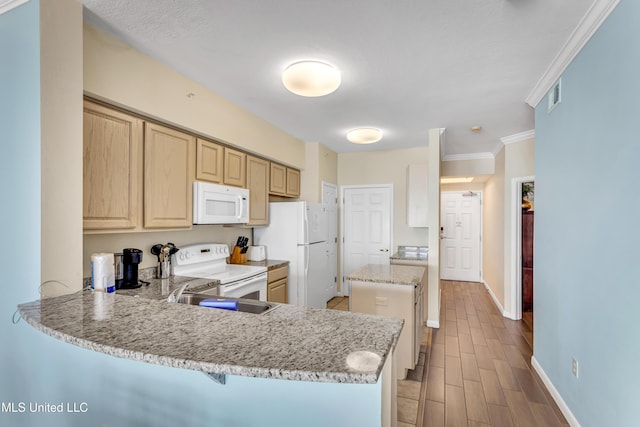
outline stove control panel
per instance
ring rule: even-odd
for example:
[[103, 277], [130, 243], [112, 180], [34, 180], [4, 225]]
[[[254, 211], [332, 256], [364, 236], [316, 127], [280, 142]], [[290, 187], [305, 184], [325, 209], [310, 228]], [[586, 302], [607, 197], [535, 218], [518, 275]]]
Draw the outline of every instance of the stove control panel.
[[207, 243], [203, 244], [197, 244], [181, 246], [179, 252], [174, 255], [175, 259], [175, 265], [180, 266], [206, 262], [212, 262], [225, 259], [230, 256], [228, 245], [216, 243]]

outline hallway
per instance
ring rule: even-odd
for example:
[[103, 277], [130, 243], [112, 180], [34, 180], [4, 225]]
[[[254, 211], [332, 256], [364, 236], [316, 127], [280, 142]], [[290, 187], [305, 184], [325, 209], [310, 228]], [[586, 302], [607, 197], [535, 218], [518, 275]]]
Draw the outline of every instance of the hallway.
[[533, 337], [531, 330], [524, 322], [507, 319], [501, 315], [484, 286], [479, 283], [447, 281], [442, 281], [442, 292], [440, 329], [432, 329], [431, 352], [428, 364], [427, 383], [422, 427], [461, 426], [567, 426], [566, 421], [531, 366], [532, 344]]

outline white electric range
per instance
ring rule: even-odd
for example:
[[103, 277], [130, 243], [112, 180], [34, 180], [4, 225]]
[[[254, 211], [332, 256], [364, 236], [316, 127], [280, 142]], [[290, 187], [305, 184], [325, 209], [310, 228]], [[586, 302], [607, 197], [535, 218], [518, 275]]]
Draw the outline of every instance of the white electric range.
[[211, 279], [218, 282], [218, 295], [227, 297], [253, 299], [266, 301], [267, 275], [267, 268], [263, 267], [232, 264], [227, 264], [226, 260], [229, 256], [229, 245], [216, 243], [204, 243], [182, 246], [173, 257], [173, 271], [174, 275]]

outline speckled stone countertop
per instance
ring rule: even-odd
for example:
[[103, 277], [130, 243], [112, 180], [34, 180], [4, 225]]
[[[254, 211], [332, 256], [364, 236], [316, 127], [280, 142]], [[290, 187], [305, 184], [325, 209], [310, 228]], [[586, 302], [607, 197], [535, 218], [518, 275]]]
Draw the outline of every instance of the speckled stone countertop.
[[247, 261], [246, 265], [255, 266], [262, 266], [267, 267], [267, 270], [272, 270], [286, 265], [289, 264], [289, 261], [283, 260], [279, 260], [265, 259], [267, 260], [259, 261]]
[[397, 265], [388, 265], [368, 264], [347, 276], [347, 280], [355, 280], [368, 282], [387, 283], [403, 285], [409, 285], [416, 286], [421, 283], [425, 269], [425, 267]]
[[304, 381], [349, 383], [376, 383], [385, 361], [395, 346], [403, 325], [403, 320], [349, 312], [305, 308], [284, 304], [270, 312], [260, 315], [178, 304], [151, 298], [138, 298], [118, 293], [114, 294], [96, 293], [86, 289], [73, 294], [45, 299], [19, 305], [19, 312], [29, 325], [49, 335], [74, 345], [114, 356], [174, 367], [222, 374]]
[[390, 256], [390, 259], [396, 260], [407, 261], [422, 261], [426, 262], [428, 259], [428, 247], [422, 246], [399, 246], [397, 252]]

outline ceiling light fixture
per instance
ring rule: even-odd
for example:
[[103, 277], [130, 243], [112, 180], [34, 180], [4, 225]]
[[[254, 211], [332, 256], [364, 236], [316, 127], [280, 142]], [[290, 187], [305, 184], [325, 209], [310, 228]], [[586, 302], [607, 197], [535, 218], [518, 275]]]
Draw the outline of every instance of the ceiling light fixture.
[[347, 140], [353, 143], [358, 144], [368, 144], [377, 142], [382, 139], [382, 130], [375, 128], [359, 128], [348, 131], [346, 135]]
[[474, 178], [472, 177], [449, 177], [447, 178], [441, 178], [440, 181], [441, 184], [466, 183], [472, 182]]
[[291, 92], [298, 95], [306, 97], [317, 97], [326, 95], [335, 91], [341, 85], [341, 75], [338, 69], [332, 65], [324, 62], [313, 60], [306, 60], [290, 64], [283, 72], [282, 77], [282, 81], [285, 87]]
[[475, 125], [477, 126], [473, 126], [469, 129], [473, 132], [479, 132], [482, 128], [481, 126]]

